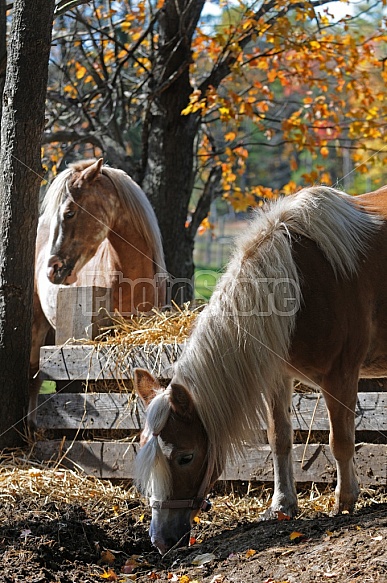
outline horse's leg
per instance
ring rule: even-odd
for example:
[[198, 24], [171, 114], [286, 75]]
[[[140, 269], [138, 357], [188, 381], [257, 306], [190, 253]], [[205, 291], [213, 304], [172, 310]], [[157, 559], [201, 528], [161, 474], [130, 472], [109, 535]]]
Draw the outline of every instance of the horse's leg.
[[41, 385], [41, 381], [37, 375], [39, 369], [40, 349], [43, 345], [48, 332], [50, 328], [50, 325], [45, 316], [42, 310], [38, 296], [34, 293], [34, 307], [32, 329], [32, 338], [30, 358], [30, 372], [29, 395], [29, 401], [27, 417], [27, 423], [29, 430], [33, 433], [36, 429], [37, 425], [36, 421], [37, 413], [38, 396]]
[[359, 487], [354, 466], [355, 438], [355, 410], [358, 386], [358, 375], [348, 380], [348, 375], [331, 374], [329, 378], [324, 379], [322, 386], [323, 393], [328, 411], [330, 424], [330, 433], [329, 440], [331, 451], [336, 461], [337, 469], [337, 485], [335, 491], [335, 502], [334, 513], [345, 511], [352, 511], [359, 494]]
[[298, 511], [297, 497], [294, 479], [292, 456], [293, 434], [291, 419], [292, 383], [291, 379], [284, 379], [281, 387], [277, 390], [270, 403], [268, 403], [267, 428], [268, 440], [272, 450], [274, 474], [274, 490], [272, 502], [270, 507], [263, 517], [264, 519], [273, 518], [277, 518], [279, 511], [289, 516], [294, 516]]

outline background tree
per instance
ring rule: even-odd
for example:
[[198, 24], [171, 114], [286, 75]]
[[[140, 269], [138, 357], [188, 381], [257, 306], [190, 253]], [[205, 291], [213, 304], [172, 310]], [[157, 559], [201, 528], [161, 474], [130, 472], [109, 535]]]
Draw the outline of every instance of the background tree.
[[44, 126], [44, 109], [47, 81], [47, 73], [50, 48], [54, 0], [14, 0], [12, 24], [8, 46], [8, 58], [3, 99], [3, 111], [1, 127], [0, 171], [0, 380], [3, 404], [0, 420], [0, 447], [17, 445], [21, 440], [20, 432], [27, 396], [32, 310], [32, 302], [35, 242], [38, 213], [38, 196], [42, 173], [41, 166], [41, 138]]
[[[238, 210], [243, 210], [281, 192], [285, 194], [304, 184], [312, 182], [334, 182], [343, 175], [343, 158], [349, 164], [353, 160], [365, 174], [369, 168], [363, 159], [382, 160], [375, 140], [384, 140], [386, 107], [381, 87], [374, 81], [383, 74], [385, 27], [383, 20], [369, 24], [378, 2], [368, 4], [359, 16], [335, 22], [324, 0], [269, 0], [243, 2], [223, 8], [221, 17], [214, 24], [204, 12], [205, 0], [161, 0], [157, 2], [112, 2], [108, 0], [95, 0], [91, 5], [81, 6], [57, 20], [55, 31], [55, 45], [52, 54], [46, 133], [44, 137], [46, 164], [51, 167], [80, 155], [104, 155], [108, 162], [129, 172], [143, 186], [157, 213], [163, 237], [168, 270], [177, 278], [192, 279], [194, 238], [198, 228], [208, 214], [211, 201], [222, 194]], [[263, 144], [272, 152], [261, 162]]]
[[[0, 0], [0, 98], [3, 93], [4, 84], [5, 80], [6, 60], [6, 0]], [[2, 104], [2, 99], [0, 99], [0, 120], [1, 122]]]

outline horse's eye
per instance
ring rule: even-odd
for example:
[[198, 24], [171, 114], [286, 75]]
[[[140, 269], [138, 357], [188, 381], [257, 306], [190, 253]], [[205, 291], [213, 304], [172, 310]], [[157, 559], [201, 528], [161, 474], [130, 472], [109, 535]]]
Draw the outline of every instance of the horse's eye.
[[69, 211], [65, 213], [64, 216], [65, 219], [70, 219], [74, 217], [75, 215], [75, 211]]
[[178, 464], [182, 466], [185, 465], [189, 464], [192, 460], [193, 458], [193, 454], [182, 455], [178, 460]]

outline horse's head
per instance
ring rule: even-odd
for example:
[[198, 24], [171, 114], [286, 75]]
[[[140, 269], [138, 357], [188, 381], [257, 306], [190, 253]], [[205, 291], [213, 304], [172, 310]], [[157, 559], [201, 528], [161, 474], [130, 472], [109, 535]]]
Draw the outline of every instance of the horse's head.
[[[109, 196], [112, 186], [109, 179], [101, 173], [103, 159], [93, 162], [83, 162], [73, 165], [67, 174], [68, 178], [62, 186], [61, 198], [55, 212], [51, 217], [49, 249], [49, 255], [47, 265], [47, 276], [52, 283], [59, 284], [71, 284], [77, 280], [77, 273], [95, 254], [102, 241], [107, 237], [111, 222]], [[55, 180], [52, 186], [55, 188]]]
[[140, 490], [149, 497], [152, 510], [152, 518], [150, 528], [151, 541], [162, 555], [171, 548], [188, 544], [193, 518], [202, 510], [209, 509], [210, 504], [205, 497], [216, 478], [213, 459], [210, 450], [206, 433], [196, 411], [194, 403], [188, 390], [181, 385], [172, 383], [165, 389], [160, 386], [157, 380], [145, 370], [136, 369], [134, 379], [135, 388], [146, 407], [146, 424], [141, 436], [141, 447], [136, 460], [136, 483]]

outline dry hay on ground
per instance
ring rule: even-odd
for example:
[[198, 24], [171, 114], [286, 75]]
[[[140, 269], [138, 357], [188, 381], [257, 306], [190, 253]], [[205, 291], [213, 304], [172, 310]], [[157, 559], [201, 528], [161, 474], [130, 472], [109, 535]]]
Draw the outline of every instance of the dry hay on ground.
[[[151, 546], [147, 532], [150, 518], [149, 509], [132, 486], [86, 477], [76, 472], [35, 462], [23, 450], [3, 457], [0, 469], [0, 581], [21, 582], [78, 582], [86, 583], [106, 580], [128, 582], [172, 581], [180, 583], [262, 582], [301, 583], [330, 580], [344, 582], [385, 582], [387, 578], [386, 538], [387, 534], [387, 491], [370, 489], [363, 491], [357, 513], [353, 516], [329, 517], [333, 499], [332, 489], [321, 491], [315, 485], [299, 494], [301, 512], [299, 520], [259, 522], [259, 515], [268, 507], [271, 490], [263, 485], [243, 484], [218, 484], [213, 495], [213, 511], [203, 515], [193, 531], [194, 543], [190, 548], [172, 551], [162, 559]], [[194, 564], [203, 561], [203, 567]]]

